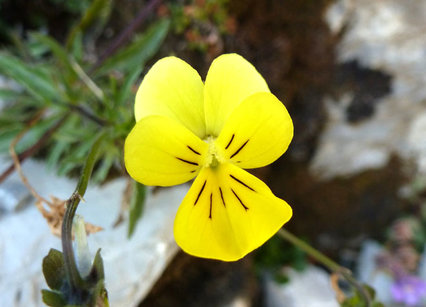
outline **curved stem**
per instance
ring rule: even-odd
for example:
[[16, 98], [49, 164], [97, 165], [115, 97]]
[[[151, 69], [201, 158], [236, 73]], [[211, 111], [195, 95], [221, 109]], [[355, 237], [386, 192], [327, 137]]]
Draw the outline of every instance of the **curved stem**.
[[84, 282], [78, 270], [72, 245], [72, 222], [79, 204], [85, 192], [96, 161], [98, 152], [101, 145], [106, 134], [105, 132], [101, 132], [93, 145], [85, 163], [78, 183], [75, 191], [68, 201], [66, 203], [66, 211], [63, 219], [62, 228], [62, 233], [61, 235], [64, 261], [65, 270], [71, 290], [75, 294], [78, 290], [83, 288]]
[[292, 244], [296, 246], [324, 265], [329, 269], [334, 272], [343, 276], [351, 285], [357, 289], [363, 298], [365, 302], [367, 307], [371, 306], [371, 299], [369, 294], [359, 283], [353, 276], [350, 270], [341, 266], [330, 258], [325, 255], [305, 242], [294, 235], [287, 230], [283, 228], [278, 231], [278, 235]]

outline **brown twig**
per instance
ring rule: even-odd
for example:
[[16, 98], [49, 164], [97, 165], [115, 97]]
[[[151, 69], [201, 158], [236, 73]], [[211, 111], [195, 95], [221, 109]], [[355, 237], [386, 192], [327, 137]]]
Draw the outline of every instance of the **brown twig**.
[[103, 62], [120, 48], [130, 37], [133, 32], [143, 23], [146, 18], [161, 2], [161, 0], [151, 0], [149, 3], [140, 9], [137, 15], [133, 20], [120, 34], [104, 52], [100, 56], [96, 62], [93, 66], [89, 71], [89, 74], [93, 73]]
[[[39, 121], [45, 110], [40, 111], [12, 141], [10, 144], [9, 149], [10, 154], [13, 161], [13, 167], [19, 175], [22, 182], [36, 200], [35, 205], [39, 211], [46, 220], [49, 227], [52, 233], [57, 236], [61, 236], [62, 223], [66, 210], [65, 203], [67, 202], [50, 195], [51, 201], [48, 200], [40, 195], [31, 185], [22, 170], [20, 160], [15, 150], [16, 145], [27, 132]], [[38, 143], [43, 139], [48, 139], [53, 132], [57, 129], [67, 116], [67, 115], [62, 118], [44, 134]], [[102, 228], [89, 223], [85, 223], [87, 233], [94, 233], [102, 230]], [[49, 208], [48, 211], [42, 204], [46, 204]], [[32, 151], [35, 152], [42, 144]]]
[[15, 148], [16, 145], [27, 132], [30, 129], [39, 121], [43, 114], [45, 110], [40, 110], [36, 115], [26, 126], [12, 141], [9, 147], [9, 152], [13, 161], [14, 167], [18, 173], [23, 183], [38, 202], [43, 202], [47, 204], [52, 205], [48, 200], [39, 195], [29, 183], [26, 177], [23, 173], [21, 167], [20, 161], [16, 153]]

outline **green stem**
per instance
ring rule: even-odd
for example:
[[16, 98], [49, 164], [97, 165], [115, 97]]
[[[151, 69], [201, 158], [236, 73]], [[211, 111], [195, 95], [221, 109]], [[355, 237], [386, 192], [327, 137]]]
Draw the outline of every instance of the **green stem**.
[[278, 235], [292, 244], [296, 246], [302, 250], [316, 260], [324, 265], [329, 269], [334, 272], [343, 276], [351, 285], [357, 289], [363, 298], [365, 302], [367, 307], [371, 307], [371, 299], [369, 294], [359, 282], [352, 276], [352, 272], [348, 269], [341, 266], [330, 258], [325, 255], [285, 229], [283, 228], [278, 231]]
[[97, 155], [100, 147], [106, 135], [106, 132], [101, 132], [94, 143], [85, 163], [78, 183], [75, 191], [66, 204], [66, 211], [63, 219], [62, 230], [62, 243], [65, 271], [72, 293], [78, 293], [80, 289], [84, 289], [84, 282], [78, 270], [72, 245], [72, 222], [79, 204], [86, 191], [90, 177], [97, 159]]

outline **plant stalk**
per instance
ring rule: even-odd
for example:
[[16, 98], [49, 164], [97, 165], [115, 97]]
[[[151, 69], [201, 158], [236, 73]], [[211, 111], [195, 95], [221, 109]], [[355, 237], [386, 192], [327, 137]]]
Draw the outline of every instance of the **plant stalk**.
[[72, 293], [78, 293], [80, 289], [84, 289], [84, 282], [78, 270], [72, 245], [72, 226], [74, 217], [79, 204], [86, 191], [90, 177], [97, 159], [97, 155], [100, 147], [106, 135], [106, 132], [101, 132], [92, 147], [83, 168], [75, 191], [66, 203], [66, 211], [63, 219], [61, 236], [63, 252], [65, 271]]

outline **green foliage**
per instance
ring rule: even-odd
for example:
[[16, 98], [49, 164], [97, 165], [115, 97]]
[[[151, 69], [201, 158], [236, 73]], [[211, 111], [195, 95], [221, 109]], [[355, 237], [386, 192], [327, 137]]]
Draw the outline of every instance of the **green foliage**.
[[60, 175], [71, 175], [80, 168], [99, 130], [106, 129], [108, 135], [101, 147], [98, 161], [93, 177], [95, 182], [102, 183], [112, 171], [123, 173], [122, 154], [124, 139], [134, 124], [133, 110], [134, 86], [148, 60], [153, 57], [161, 45], [168, 31], [169, 21], [165, 19], [157, 21], [142, 35], [134, 38], [133, 42], [102, 63], [97, 63], [97, 69], [93, 70], [94, 64], [85, 59], [83, 45], [84, 31], [109, 14], [95, 9], [100, 6], [104, 8], [112, 0], [95, 0], [80, 21], [73, 29], [68, 39], [69, 47], [64, 47], [49, 36], [39, 33], [32, 33], [27, 41], [17, 40], [17, 48], [0, 51], [0, 73], [15, 81], [20, 86], [0, 90], [0, 97], [4, 98], [6, 106], [0, 116], [0, 152], [5, 152], [8, 148], [11, 140], [25, 127], [26, 123], [42, 112], [43, 116], [19, 143], [17, 151], [21, 153], [37, 142], [48, 131], [54, 129], [53, 134], [42, 150], [49, 166], [56, 168]]
[[207, 52], [210, 47], [218, 43], [219, 35], [231, 33], [233, 31], [232, 24], [232, 18], [228, 13], [228, 6], [229, 0], [207, 0], [203, 1], [191, 0], [184, 0], [186, 1], [171, 2], [167, 5], [170, 12], [172, 23], [171, 27], [176, 34], [183, 34], [188, 44], [188, 47], [203, 52]]
[[364, 298], [359, 291], [356, 291], [354, 295], [346, 299], [341, 305], [343, 307], [384, 307], [386, 306], [382, 303], [378, 302], [375, 298], [376, 294], [373, 288], [365, 284], [361, 286], [365, 289], [364, 290], [370, 295], [371, 301], [369, 305], [367, 303]]
[[137, 223], [142, 215], [145, 203], [146, 193], [146, 187], [133, 180], [132, 185], [132, 194], [130, 202], [129, 227], [128, 225], [128, 237], [130, 238], [133, 234], [136, 228]]
[[274, 236], [256, 251], [255, 260], [256, 266], [259, 270], [266, 269], [274, 272], [274, 279], [280, 283], [284, 283], [288, 281], [288, 277], [283, 274], [281, 268], [286, 265], [289, 265], [298, 271], [302, 271], [306, 268], [307, 262], [305, 253], [299, 248], [284, 241], [277, 236]]
[[107, 293], [104, 284], [104, 274], [103, 261], [100, 254], [100, 250], [96, 253], [89, 275], [84, 278], [81, 287], [78, 289], [71, 290], [65, 272], [64, 258], [62, 253], [56, 249], [51, 249], [48, 254], [43, 260], [42, 269], [47, 283], [51, 290], [42, 290], [42, 297], [43, 301], [47, 306], [58, 307], [83, 306], [108, 306]]
[[147, 60], [151, 58], [156, 52], [159, 46], [164, 39], [168, 31], [170, 20], [165, 19], [155, 24], [151, 27], [142, 35], [135, 38], [132, 44], [131, 44], [125, 49], [106, 60], [102, 68], [98, 69], [98, 75], [109, 71], [113, 69], [119, 70], [124, 73], [127, 73], [133, 70], [135, 66], [138, 67], [144, 66]]

